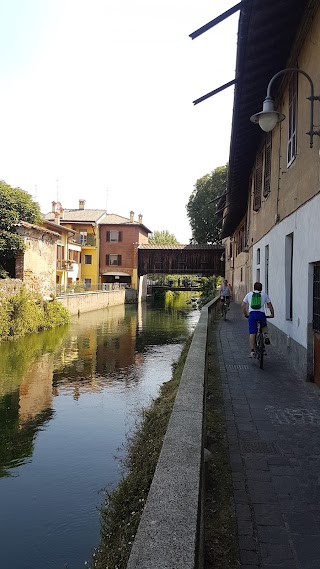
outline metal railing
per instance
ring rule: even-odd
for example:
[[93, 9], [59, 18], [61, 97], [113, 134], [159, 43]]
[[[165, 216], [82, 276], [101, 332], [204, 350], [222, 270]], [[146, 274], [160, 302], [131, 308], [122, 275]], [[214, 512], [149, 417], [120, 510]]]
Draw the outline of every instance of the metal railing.
[[118, 290], [122, 290], [128, 286], [124, 283], [105, 283], [93, 284], [89, 285], [84, 282], [77, 281], [67, 285], [63, 285], [59, 284], [56, 285], [56, 296], [60, 296], [70, 294], [85, 293], [104, 292]]

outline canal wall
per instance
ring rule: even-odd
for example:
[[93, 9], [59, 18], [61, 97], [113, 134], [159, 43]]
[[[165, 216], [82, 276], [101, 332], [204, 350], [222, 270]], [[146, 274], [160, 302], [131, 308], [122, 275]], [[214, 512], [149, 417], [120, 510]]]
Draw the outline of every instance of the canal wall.
[[204, 488], [204, 451], [206, 440], [205, 409], [208, 342], [208, 331], [220, 306], [218, 297], [202, 308], [200, 318], [195, 330], [182, 375], [179, 387], [150, 490], [134, 542], [128, 564], [126, 569], [172, 569], [200, 569], [203, 565], [203, 510]]
[[118, 289], [120, 290], [102, 291], [70, 294], [62, 296], [59, 296], [55, 299], [65, 306], [71, 315], [75, 315], [100, 309], [125, 303], [125, 289]]

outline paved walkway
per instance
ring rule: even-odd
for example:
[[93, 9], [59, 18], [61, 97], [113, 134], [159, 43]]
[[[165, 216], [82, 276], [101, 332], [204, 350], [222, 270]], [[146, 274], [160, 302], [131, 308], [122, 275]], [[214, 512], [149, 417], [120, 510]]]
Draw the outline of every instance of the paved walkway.
[[320, 388], [297, 377], [288, 364], [288, 360], [269, 345], [264, 370], [260, 370], [257, 361], [248, 359], [247, 322], [240, 313], [240, 307], [232, 303], [227, 322], [221, 321], [218, 328], [219, 364], [222, 378], [236, 512], [237, 517], [242, 569], [320, 569]]

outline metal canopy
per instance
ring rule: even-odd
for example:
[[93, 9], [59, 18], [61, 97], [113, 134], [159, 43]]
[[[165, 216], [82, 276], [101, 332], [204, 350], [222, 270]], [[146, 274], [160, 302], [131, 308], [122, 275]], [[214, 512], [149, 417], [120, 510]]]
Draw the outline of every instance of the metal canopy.
[[[273, 75], [281, 69], [287, 67], [289, 57], [297, 33], [306, 13], [319, 4], [319, 0], [243, 0], [240, 12], [238, 35], [238, 44], [236, 68], [236, 81], [235, 88], [227, 190], [227, 210], [222, 231], [222, 238], [232, 234], [244, 216], [246, 211], [249, 189], [249, 181], [258, 148], [263, 136], [262, 131], [250, 122], [250, 116], [260, 108], [265, 96], [267, 84]], [[279, 85], [275, 85], [274, 94], [276, 94]]]

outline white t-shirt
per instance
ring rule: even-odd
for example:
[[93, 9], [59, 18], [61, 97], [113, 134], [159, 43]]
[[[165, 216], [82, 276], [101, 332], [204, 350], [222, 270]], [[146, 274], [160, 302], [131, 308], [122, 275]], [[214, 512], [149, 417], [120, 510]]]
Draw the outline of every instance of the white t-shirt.
[[[261, 305], [260, 309], [252, 309], [251, 306], [251, 301], [253, 293], [253, 291], [251, 291], [244, 297], [243, 302], [249, 304], [249, 312], [253, 311], [252, 310], [261, 312], [265, 313], [265, 304], [266, 304], [272, 301], [270, 299], [266, 292], [261, 291]], [[258, 292], [260, 291], [256, 291], [254, 292]]]

